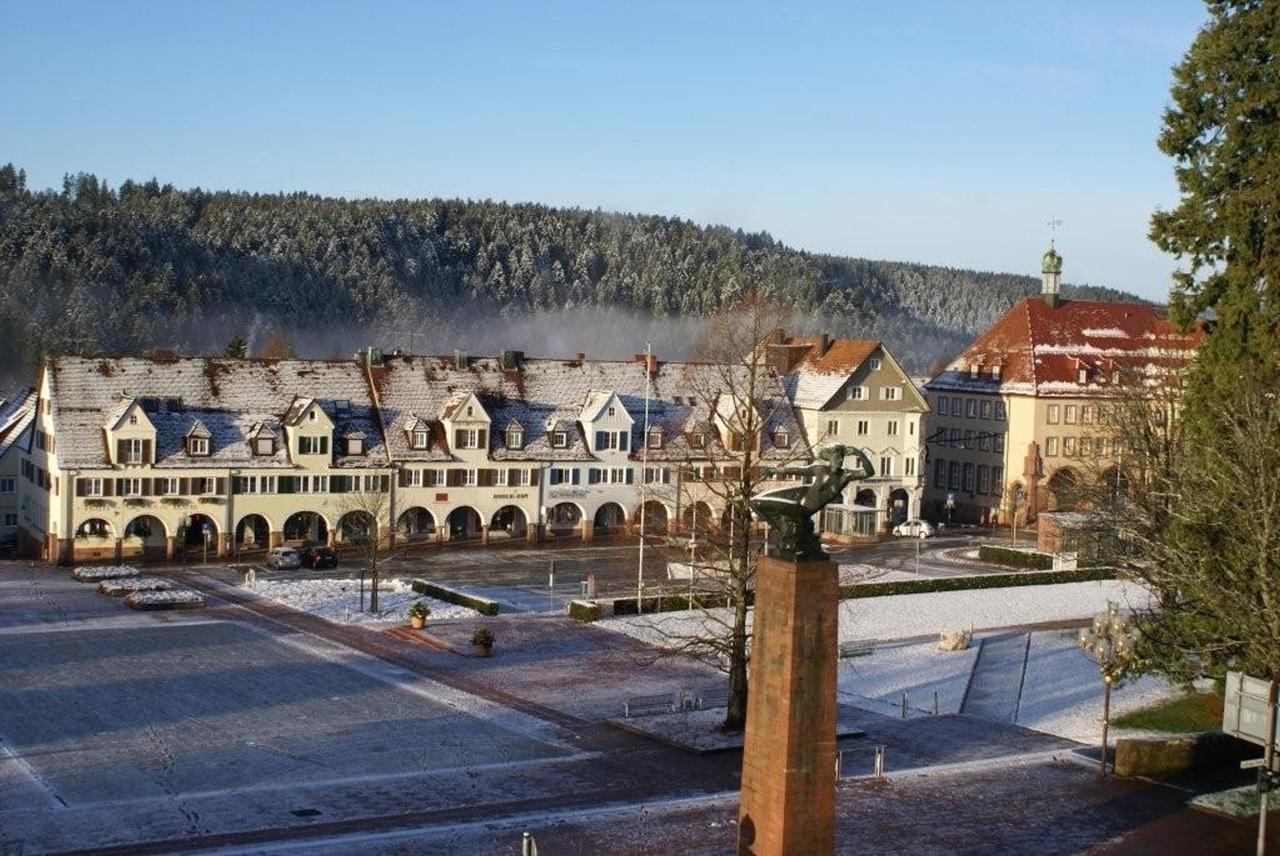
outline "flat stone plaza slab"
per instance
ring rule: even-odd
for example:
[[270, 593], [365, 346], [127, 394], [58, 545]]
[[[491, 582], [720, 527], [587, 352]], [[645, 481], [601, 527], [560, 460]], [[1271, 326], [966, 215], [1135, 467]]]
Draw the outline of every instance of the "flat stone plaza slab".
[[45, 630], [0, 634], [0, 676], [4, 689], [0, 712], [1, 770], [7, 793], [14, 794], [24, 776], [32, 799], [31, 781], [40, 784], [51, 801], [69, 806], [233, 789], [240, 791], [370, 777], [384, 778], [466, 766], [515, 763], [569, 756], [573, 751], [533, 734], [518, 714], [491, 711], [479, 700], [381, 664], [314, 649], [309, 639], [293, 642], [234, 622], [193, 622], [114, 628]]

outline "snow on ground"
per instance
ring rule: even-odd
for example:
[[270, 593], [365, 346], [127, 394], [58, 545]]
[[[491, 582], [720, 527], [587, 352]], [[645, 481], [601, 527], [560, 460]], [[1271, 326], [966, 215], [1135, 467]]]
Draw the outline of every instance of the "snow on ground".
[[[1038, 632], [1032, 635], [1017, 723], [1026, 727], [1086, 743], [1097, 743], [1100, 739], [1103, 686], [1097, 667], [1080, 649], [1077, 631]], [[1178, 688], [1155, 676], [1143, 676], [1125, 683], [1112, 691], [1112, 718], [1129, 711], [1148, 706], [1178, 695]]]
[[896, 570], [890, 570], [877, 566], [864, 563], [851, 563], [838, 565], [839, 582], [841, 586], [871, 582], [884, 582], [915, 578], [914, 574]]
[[[394, 626], [408, 623], [408, 607], [415, 601], [424, 601], [431, 612], [426, 620], [478, 617], [476, 610], [419, 595], [412, 590], [410, 580], [393, 579], [379, 580], [379, 613], [359, 612], [359, 597], [360, 583], [358, 579], [339, 579], [260, 581], [248, 588], [257, 595], [335, 623], [377, 626]], [[365, 579], [365, 605], [368, 606], [370, 583]]]
[[114, 579], [138, 576], [140, 572], [137, 568], [127, 565], [110, 565], [108, 566], [90, 566], [76, 568], [72, 574], [74, 579], [81, 582], [97, 582], [107, 579]]
[[934, 693], [938, 693], [938, 713], [949, 714], [958, 712], [977, 656], [978, 646], [975, 639], [970, 648], [963, 651], [938, 651], [936, 643], [894, 643], [878, 646], [872, 655], [842, 659], [838, 667], [839, 696], [841, 701], [882, 712], [900, 715], [902, 694], [906, 693], [911, 714], [933, 711]]
[[166, 590], [135, 591], [126, 595], [124, 599], [125, 604], [134, 608], [164, 607], [196, 606], [205, 604], [205, 596], [199, 592], [189, 589], [174, 588]]

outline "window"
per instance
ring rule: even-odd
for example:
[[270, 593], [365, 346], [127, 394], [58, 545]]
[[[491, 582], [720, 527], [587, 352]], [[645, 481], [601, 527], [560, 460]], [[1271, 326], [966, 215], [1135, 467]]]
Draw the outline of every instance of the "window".
[[644, 472], [644, 479], [645, 483], [670, 484], [670, 469], [663, 467], [647, 467]]
[[6, 477], [4, 478], [0, 478], [0, 494], [11, 494], [16, 492], [16, 480], [11, 477]]
[[790, 437], [788, 432], [784, 430], [779, 430], [774, 433], [773, 440], [775, 446], [779, 448], [789, 448], [790, 444]]
[[1087, 383], [1088, 379], [1088, 369], [1085, 367], [1080, 367], [1078, 370], [1078, 383], [1083, 385]]
[[833, 419], [827, 420], [825, 436], [832, 437], [838, 436], [839, 432], [839, 420]]
[[1080, 422], [1083, 424], [1092, 424], [1093, 420], [1093, 408], [1089, 405], [1082, 405], [1080, 409]]
[[886, 424], [886, 431], [888, 436], [898, 436], [899, 422], [896, 420], [889, 420]]
[[133, 425], [138, 425], [138, 417], [136, 413], [131, 413], [129, 417], [128, 424]]
[[693, 449], [703, 449], [706, 445], [706, 435], [702, 432], [694, 432], [690, 438], [690, 444]]
[[324, 493], [328, 492], [328, 476], [300, 476], [295, 479], [295, 485], [298, 493]]
[[458, 449], [477, 449], [481, 447], [481, 433], [479, 429], [471, 428], [460, 428], [455, 431], [455, 447]]
[[963, 435], [963, 440], [962, 447], [966, 449], [970, 449], [974, 447], [974, 432], [969, 429], [965, 429]]
[[565, 484], [577, 484], [579, 480], [578, 470], [575, 468], [562, 468], [552, 468], [549, 472], [549, 482], [552, 485]]
[[403, 480], [403, 485], [407, 487], [419, 487], [423, 486], [423, 477], [424, 471], [420, 469], [408, 469], [404, 471]]
[[992, 480], [990, 492], [993, 495], [998, 496], [1002, 494], [1003, 490], [1003, 466], [996, 466], [992, 468]]
[[1087, 437], [1082, 437], [1080, 440], [1080, 453], [1082, 457], [1088, 457], [1093, 455], [1093, 444], [1091, 438]]
[[847, 388], [847, 400], [864, 400], [866, 397], [866, 387], [855, 385], [853, 385]]
[[512, 469], [508, 472], [508, 483], [512, 486], [527, 486], [531, 484], [531, 471], [524, 468]]
[[881, 456], [880, 459], [879, 475], [882, 477], [891, 477], [893, 474], [893, 458], [890, 456]]
[[966, 399], [966, 418], [977, 418], [978, 414], [978, 404], [976, 400], [972, 399]]
[[948, 400], [947, 396], [939, 396], [936, 401], [935, 412], [941, 415], [946, 415], [948, 408]]
[[317, 418], [316, 412], [313, 407], [308, 414], [308, 420], [314, 422]]
[[412, 432], [411, 448], [416, 449], [427, 449], [430, 436], [426, 430], [416, 430]]
[[459, 486], [466, 487], [476, 486], [478, 482], [477, 470], [473, 469], [464, 469], [459, 472]]
[[981, 432], [977, 435], [978, 449], [985, 451], [989, 450], [990, 444], [990, 435], [984, 432]]
[[998, 364], [991, 367], [990, 373], [993, 380], [998, 381], [1001, 379], [1002, 369], [1001, 365]]
[[88, 497], [102, 497], [104, 494], [104, 486], [103, 479], [99, 478], [88, 478], [84, 480], [84, 495]]
[[595, 451], [615, 450], [620, 451], [627, 451], [629, 444], [628, 440], [629, 436], [629, 431], [597, 431], [595, 439]]
[[362, 438], [357, 438], [353, 437], [346, 440], [346, 455], [357, 456], [364, 454], [364, 442]]
[[869, 420], [858, 420], [857, 425], [857, 436], [866, 436], [869, 432]]
[[[171, 477], [157, 479], [155, 482], [157, 494], [163, 496], [176, 496], [180, 494], [180, 479]], [[245, 479], [251, 482], [252, 479]]]
[[965, 463], [963, 473], [963, 488], [966, 492], [973, 493], [974, 489], [974, 482], [975, 468], [973, 463]]
[[915, 431], [916, 425], [914, 421], [908, 421], [907, 425], [908, 427], [908, 436], [915, 436]]
[[936, 460], [934, 471], [934, 483], [936, 488], [944, 488], [946, 485], [946, 462], [942, 460]]
[[498, 487], [505, 487], [509, 485], [508, 469], [498, 469], [494, 471], [493, 486]]
[[989, 468], [985, 465], [979, 465], [977, 468], [977, 493], [985, 495], [989, 492]]
[[900, 388], [896, 387], [882, 387], [881, 392], [881, 396], [882, 400], [891, 401], [899, 400], [900, 396]]
[[255, 441], [254, 448], [255, 454], [260, 455], [270, 455], [274, 454], [274, 440], [271, 438], [260, 438]]
[[140, 439], [129, 439], [124, 441], [125, 449], [125, 463], [143, 463], [143, 441]]
[[1006, 418], [1006, 404], [1002, 401], [995, 402], [995, 419], [998, 421], [1004, 421]]
[[1045, 444], [1045, 457], [1055, 457], [1058, 453], [1058, 437], [1047, 437]]
[[998, 453], [1003, 453], [1005, 448], [1005, 438], [1003, 434], [997, 434], [993, 436], [993, 450]]
[[17, 525], [18, 517], [17, 513], [6, 513], [4, 517], [4, 525], [7, 527], [14, 527]]
[[882, 360], [879, 358], [871, 358], [869, 361], [869, 367], [870, 371], [877, 371], [881, 370], [882, 364]]
[[661, 449], [663, 445], [663, 432], [658, 429], [651, 429], [647, 436], [647, 447], [651, 449]]
[[1074, 456], [1076, 452], [1076, 437], [1064, 437], [1062, 445], [1063, 456]]
[[904, 458], [904, 475], [908, 477], [916, 476], [916, 458], [913, 456], [908, 456]]
[[468, 405], [466, 409], [466, 417], [470, 417], [474, 416], [474, 406]]
[[980, 372], [980, 365], [977, 363], [972, 363], [970, 367], [970, 377], [974, 379], [979, 378]]
[[1049, 405], [1047, 409], [1047, 420], [1048, 424], [1059, 424], [1059, 405]]
[[431, 469], [423, 471], [423, 478], [424, 486], [429, 487], [436, 487], [445, 486], [447, 482], [446, 471], [441, 469]]
[[568, 445], [568, 436], [566, 432], [562, 431], [557, 431], [552, 433], [551, 438], [553, 448], [566, 448]]
[[951, 490], [960, 490], [960, 478], [961, 468], [959, 463], [954, 461], [949, 463], [948, 470], [948, 488]]
[[192, 436], [188, 438], [188, 453], [192, 456], [209, 456], [209, 442], [208, 438]]
[[951, 416], [959, 416], [963, 415], [963, 400], [959, 398], [953, 397], [951, 400]]
[[954, 447], [959, 447], [961, 444], [962, 433], [960, 428], [951, 428], [950, 430], [949, 437], [950, 445]]
[[301, 436], [299, 439], [299, 454], [308, 455], [321, 455], [328, 454], [328, 436], [315, 437]]
[[523, 430], [516, 427], [510, 427], [506, 433], [505, 444], [507, 448], [517, 450], [523, 448]]
[[610, 418], [616, 416], [616, 407], [611, 405], [607, 409], [607, 414]]
[[1063, 415], [1065, 424], [1076, 424], [1077, 418], [1077, 409], [1076, 405], [1065, 405]]
[[992, 403], [988, 400], [982, 400], [980, 407], [980, 414], [982, 419], [987, 420], [991, 419], [992, 407]]
[[120, 480], [121, 486], [120, 496], [131, 497], [137, 497], [142, 495], [142, 480], [139, 478], [128, 478]]

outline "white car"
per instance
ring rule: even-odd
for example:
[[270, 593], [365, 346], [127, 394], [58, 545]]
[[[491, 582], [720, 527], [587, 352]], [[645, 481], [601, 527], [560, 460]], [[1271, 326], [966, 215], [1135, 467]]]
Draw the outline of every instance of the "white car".
[[284, 570], [298, 569], [301, 565], [301, 558], [296, 549], [289, 547], [279, 547], [271, 550], [268, 555], [266, 561], [268, 567]]
[[901, 537], [913, 537], [922, 539], [933, 537], [936, 533], [935, 527], [927, 521], [919, 519], [909, 519], [897, 525], [893, 530], [893, 535]]

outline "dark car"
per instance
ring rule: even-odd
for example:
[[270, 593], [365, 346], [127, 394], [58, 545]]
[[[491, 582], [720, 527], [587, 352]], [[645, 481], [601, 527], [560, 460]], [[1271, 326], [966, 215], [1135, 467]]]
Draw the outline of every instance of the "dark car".
[[309, 547], [302, 550], [300, 554], [302, 567], [313, 569], [336, 568], [338, 564], [336, 553], [328, 547]]

